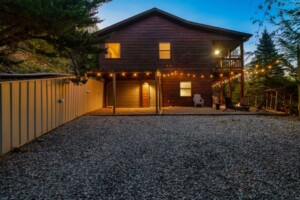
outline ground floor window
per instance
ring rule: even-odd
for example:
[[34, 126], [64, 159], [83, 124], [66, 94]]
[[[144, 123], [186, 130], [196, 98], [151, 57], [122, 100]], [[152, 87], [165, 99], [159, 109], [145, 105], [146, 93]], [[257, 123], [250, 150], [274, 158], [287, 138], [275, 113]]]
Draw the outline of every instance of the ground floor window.
[[191, 89], [191, 82], [180, 82], [180, 96], [183, 97], [190, 97], [192, 95], [191, 92], [192, 94]]

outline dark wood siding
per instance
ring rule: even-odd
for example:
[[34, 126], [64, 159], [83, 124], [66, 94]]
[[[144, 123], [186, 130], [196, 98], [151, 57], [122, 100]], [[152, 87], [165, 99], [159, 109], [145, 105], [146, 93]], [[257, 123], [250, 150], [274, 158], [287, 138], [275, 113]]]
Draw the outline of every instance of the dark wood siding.
[[[204, 100], [204, 106], [210, 106], [211, 104], [212, 92], [211, 84], [212, 86], [212, 81], [211, 79], [193, 78], [180, 78], [176, 77], [174, 78], [169, 77], [167, 78], [162, 79], [162, 84], [163, 102], [163, 106], [193, 106], [193, 95], [196, 94], [201, 94], [201, 95]], [[180, 94], [180, 82], [182, 81], [190, 81], [192, 84], [192, 96], [190, 97], [181, 97]]]
[[[162, 74], [174, 72], [176, 70], [179, 72], [188, 73], [192, 72], [198, 74], [197, 78], [162, 77], [162, 106], [193, 106], [193, 95], [197, 93], [201, 94], [205, 101], [205, 106], [211, 106], [212, 88], [212, 83], [219, 77], [209, 78], [213, 71], [214, 62], [212, 56], [213, 52], [212, 45], [213, 41], [218, 40], [226, 40], [231, 41], [236, 40], [241, 41], [241, 38], [227, 34], [223, 34], [220, 32], [188, 28], [158, 15], [152, 15], [141, 20], [131, 24], [111, 34], [111, 37], [105, 42], [114, 42], [121, 43], [121, 59], [105, 59], [105, 55], [101, 54], [99, 59], [100, 69], [107, 72], [115, 71], [120, 72], [124, 71], [131, 72], [142, 72], [159, 70]], [[171, 43], [171, 59], [163, 60], [159, 59], [159, 42], [167, 42]], [[180, 81], [192, 81], [192, 97], [180, 97]], [[145, 99], [141, 98], [141, 106], [144, 104], [148, 106], [149, 102], [145, 102]], [[198, 78], [201, 73], [205, 78]]]
[[[219, 33], [206, 32], [208, 31], [195, 30], [184, 27], [158, 16], [150, 16], [144, 20], [133, 24], [114, 33], [110, 37], [106, 42], [117, 42], [121, 43], [121, 59], [105, 59], [103, 53], [100, 57], [100, 68], [106, 70], [114, 70], [118, 71], [127, 70], [147, 70], [161, 68], [195, 68], [204, 71], [211, 71], [212, 57], [212, 40], [230, 40], [235, 39], [228, 36], [217, 35]], [[171, 60], [159, 60], [159, 50], [158, 48], [159, 42], [171, 42]]]

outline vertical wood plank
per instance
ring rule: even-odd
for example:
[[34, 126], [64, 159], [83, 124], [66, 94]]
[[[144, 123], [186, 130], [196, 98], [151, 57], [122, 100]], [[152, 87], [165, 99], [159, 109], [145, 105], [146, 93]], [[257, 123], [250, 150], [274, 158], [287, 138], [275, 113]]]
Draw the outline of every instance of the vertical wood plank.
[[63, 115], [62, 122], [63, 124], [66, 123], [66, 107], [67, 103], [66, 88], [66, 84], [63, 83], [62, 86], [62, 93], [64, 101], [63, 106], [63, 111], [62, 109]]
[[20, 105], [19, 100], [20, 102], [19, 95], [19, 82], [12, 82], [11, 85], [11, 120], [12, 142], [12, 148], [17, 147], [20, 145], [20, 126], [19, 128], [20, 123], [19, 121], [20, 117], [19, 108]]
[[28, 102], [28, 82], [26, 81], [21, 81], [20, 84], [20, 100], [21, 98], [20, 105], [20, 127], [21, 141], [20, 145], [21, 145], [25, 144], [28, 140]]
[[72, 94], [73, 90], [73, 84], [71, 83], [69, 83], [69, 88], [68, 86], [69, 90], [68, 92], [69, 96], [69, 102], [68, 113], [69, 113], [68, 117], [69, 121], [72, 119], [73, 107], [72, 108], [73, 102], [73, 98]]
[[1, 111], [2, 119], [2, 136], [1, 140], [2, 144], [2, 152], [0, 153], [5, 153], [11, 150], [11, 114], [10, 107], [11, 109], [10, 100], [10, 87], [9, 83], [1, 83], [1, 94], [2, 92], [1, 99], [2, 107]]
[[55, 127], [58, 127], [60, 123], [60, 108], [59, 108], [60, 106], [58, 101], [60, 97], [59, 88], [60, 90], [59, 81], [58, 79], [55, 79], [55, 102], [54, 100], [55, 106]]
[[52, 80], [51, 81], [51, 108], [52, 112], [51, 110], [52, 125], [52, 129], [54, 129], [56, 126], [56, 92], [55, 94], [56, 88], [55, 79], [54, 79]]
[[28, 131], [28, 140], [30, 141], [34, 139], [35, 137], [35, 104], [34, 106], [35, 100], [35, 81], [29, 81], [28, 84], [28, 119], [28, 127], [27, 125]]
[[42, 122], [42, 134], [46, 133], [47, 131], [47, 125], [48, 121], [47, 116], [48, 118], [47, 108], [48, 104], [47, 103], [47, 80], [42, 80], [41, 83], [41, 100], [42, 108], [41, 106]]
[[64, 114], [65, 118], [64, 116], [64, 122], [68, 122], [69, 121], [68, 118], [68, 112], [67, 114], [68, 110], [69, 100], [68, 90], [69, 84], [64, 84], [64, 93], [65, 101]]
[[41, 99], [41, 80], [36, 80], [35, 83], [35, 136], [38, 137], [42, 135], [42, 124], [41, 105], [42, 104]]
[[46, 102], [47, 100], [47, 131], [53, 130], [52, 129], [52, 95], [51, 97], [52, 91], [52, 85], [51, 80], [47, 80], [47, 94], [46, 92], [47, 97]]

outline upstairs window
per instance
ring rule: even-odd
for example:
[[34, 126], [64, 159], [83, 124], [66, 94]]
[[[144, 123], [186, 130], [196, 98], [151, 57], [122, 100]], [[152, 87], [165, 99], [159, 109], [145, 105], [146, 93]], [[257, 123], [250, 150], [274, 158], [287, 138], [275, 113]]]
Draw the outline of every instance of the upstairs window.
[[170, 59], [171, 57], [171, 44], [169, 43], [159, 43], [159, 59]]
[[121, 58], [121, 44], [119, 43], [106, 43], [105, 46], [106, 50], [107, 48], [107, 53], [105, 54], [105, 58], [112, 59]]
[[180, 82], [180, 96], [183, 97], [189, 97], [192, 95], [191, 86], [192, 88], [191, 83], [191, 82]]

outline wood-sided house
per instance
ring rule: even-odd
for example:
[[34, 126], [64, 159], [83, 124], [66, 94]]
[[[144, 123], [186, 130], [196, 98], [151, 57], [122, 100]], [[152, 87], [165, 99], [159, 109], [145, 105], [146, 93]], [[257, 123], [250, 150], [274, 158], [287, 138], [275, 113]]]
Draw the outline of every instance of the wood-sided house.
[[155, 107], [160, 108], [163, 106], [193, 106], [193, 95], [197, 93], [202, 95], [205, 102], [205, 106], [211, 106], [211, 99], [213, 92], [212, 86], [221, 81], [238, 75], [241, 80], [241, 97], [244, 93], [244, 76], [243, 69], [244, 65], [243, 60], [244, 56], [243, 43], [251, 37], [251, 34], [206, 25], [192, 22], [183, 19], [156, 8], [149, 10], [103, 29], [99, 32], [99, 36], [109, 36], [104, 45], [107, 49], [107, 53], [101, 55], [99, 60], [100, 70], [97, 74], [105, 79], [105, 100], [104, 105], [108, 106], [123, 107]]

